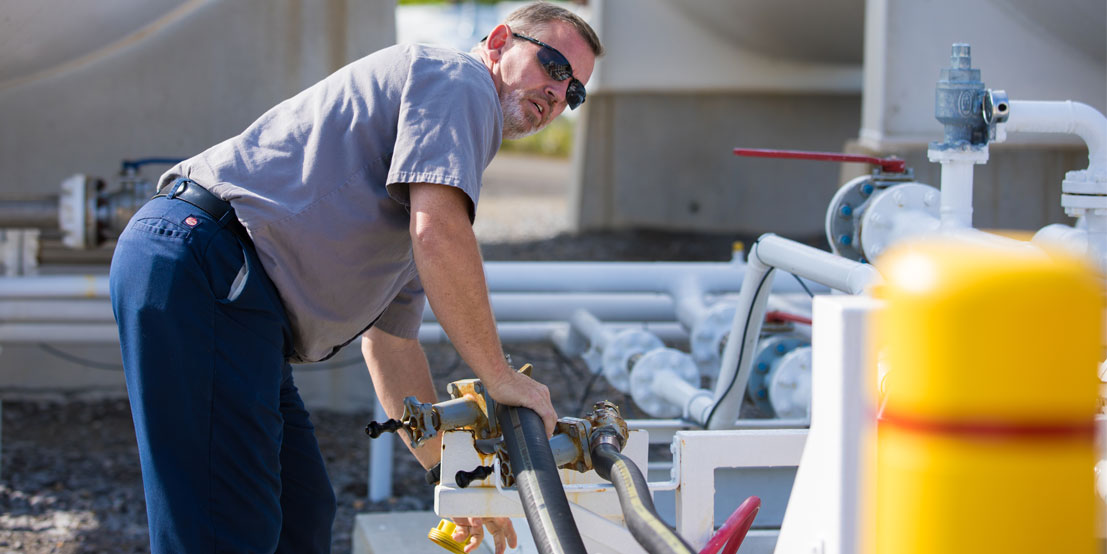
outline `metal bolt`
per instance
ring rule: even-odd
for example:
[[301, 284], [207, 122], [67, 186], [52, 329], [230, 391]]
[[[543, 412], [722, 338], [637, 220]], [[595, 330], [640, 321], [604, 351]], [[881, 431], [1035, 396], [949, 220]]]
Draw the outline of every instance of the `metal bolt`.
[[775, 351], [779, 354], [783, 354], [786, 350], [786, 348], [784, 344], [777, 344], [775, 348]]
[[839, 238], [839, 243], [843, 245], [847, 246], [851, 245], [852, 241], [852, 237], [848, 235], [841, 235]]
[[479, 394], [483, 394], [484, 390], [483, 386], [481, 382], [476, 382], [474, 385], [474, 391]]
[[870, 195], [873, 193], [874, 189], [873, 185], [868, 183], [867, 183], [863, 185], [862, 184], [861, 191], [863, 195]]
[[768, 364], [764, 362], [759, 362], [757, 366], [758, 373], [759, 372], [764, 373], [768, 371]]
[[761, 388], [756, 392], [757, 397], [763, 399], [767, 397], [767, 391], [765, 388]]
[[840, 214], [845, 217], [848, 217], [852, 215], [853, 211], [852, 207], [847, 204], [842, 206], [840, 210]]

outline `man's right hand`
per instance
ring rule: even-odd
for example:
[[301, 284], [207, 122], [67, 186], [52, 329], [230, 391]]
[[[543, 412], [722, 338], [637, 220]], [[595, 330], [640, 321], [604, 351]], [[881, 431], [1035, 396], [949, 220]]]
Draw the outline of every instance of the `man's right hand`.
[[552, 436], [556, 426], [557, 416], [552, 404], [548, 387], [525, 375], [511, 370], [505, 367], [494, 376], [488, 376], [481, 379], [487, 389], [490, 396], [498, 403], [509, 406], [525, 407], [533, 410], [542, 418], [548, 438]]

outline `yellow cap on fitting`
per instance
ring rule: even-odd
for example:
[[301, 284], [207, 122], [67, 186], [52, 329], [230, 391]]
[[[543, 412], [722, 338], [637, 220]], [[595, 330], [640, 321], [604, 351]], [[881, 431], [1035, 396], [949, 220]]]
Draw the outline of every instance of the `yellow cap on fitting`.
[[455, 523], [447, 519], [442, 519], [436, 528], [432, 528], [428, 533], [428, 539], [443, 548], [456, 554], [464, 554], [464, 543], [459, 542], [451, 538], [456, 527]]

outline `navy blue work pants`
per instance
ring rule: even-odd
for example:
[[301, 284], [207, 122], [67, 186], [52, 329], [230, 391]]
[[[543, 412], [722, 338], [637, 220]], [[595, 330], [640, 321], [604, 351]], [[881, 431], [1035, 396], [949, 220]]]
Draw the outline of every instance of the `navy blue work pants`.
[[215, 553], [328, 552], [336, 502], [307, 412], [294, 384], [289, 363], [290, 326], [280, 299], [232, 210], [219, 221], [187, 202], [164, 197], [150, 200], [134, 217], [118, 241], [110, 271], [111, 299], [119, 330], [126, 379], [140, 457], [153, 553]]

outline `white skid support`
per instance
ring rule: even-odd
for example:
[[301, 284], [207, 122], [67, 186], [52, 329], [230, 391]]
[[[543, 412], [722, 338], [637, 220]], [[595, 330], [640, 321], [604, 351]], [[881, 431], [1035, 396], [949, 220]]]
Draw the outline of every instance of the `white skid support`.
[[[464, 489], [456, 486], [455, 476], [459, 470], [470, 471], [479, 466], [493, 465], [493, 456], [480, 454], [476, 450], [471, 433], [463, 431], [443, 433], [442, 449], [441, 484], [435, 488], [435, 512], [442, 517], [522, 517], [524, 513], [517, 490], [513, 488], [498, 490], [495, 486], [495, 474]], [[559, 470], [569, 502], [601, 516], [617, 522], [622, 522], [622, 513], [614, 487], [592, 471], [581, 473], [570, 470]], [[622, 453], [630, 458], [644, 472], [647, 467], [649, 437], [646, 431], [631, 431]]]
[[[676, 491], [676, 528], [678, 533], [696, 549], [702, 549], [714, 532], [715, 469], [721, 468], [794, 467], [799, 465], [808, 433], [807, 429], [777, 429], [770, 430], [678, 431], [674, 438], [673, 474], [678, 483]], [[734, 508], [738, 506], [742, 499], [734, 499]]]
[[819, 323], [813, 333], [812, 406], [810, 433], [794, 483], [776, 547], [776, 553], [816, 552], [823, 554], [851, 554], [862, 549], [858, 537], [862, 503], [860, 482], [869, 467], [863, 444], [871, 426], [871, 399], [876, 372], [867, 370], [872, 363], [867, 335], [870, 316], [880, 305], [879, 301], [864, 297], [823, 296], [815, 298], [814, 313]]
[[570, 503], [570, 508], [587, 550], [590, 554], [645, 554], [645, 550], [640, 546], [627, 528], [576, 504]]

